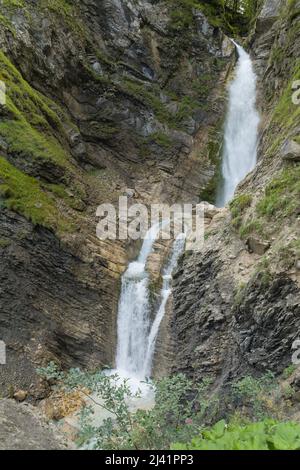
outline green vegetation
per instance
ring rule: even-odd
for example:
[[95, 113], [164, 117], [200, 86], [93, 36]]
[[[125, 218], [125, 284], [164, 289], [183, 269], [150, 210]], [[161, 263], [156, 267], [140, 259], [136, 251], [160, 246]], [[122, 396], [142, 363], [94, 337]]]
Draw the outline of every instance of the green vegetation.
[[279, 175], [275, 177], [265, 190], [264, 196], [258, 203], [256, 208], [259, 215], [269, 218], [277, 217], [281, 216], [288, 217], [298, 214], [300, 197], [300, 166], [284, 168]]
[[[207, 153], [206, 155], [209, 161], [214, 167], [214, 174], [210, 181], [206, 186], [199, 196], [201, 201], [206, 201], [215, 205], [218, 188], [220, 188], [222, 183], [222, 154], [223, 132], [223, 118], [221, 118], [216, 125], [209, 130], [208, 137], [208, 142], [205, 149]], [[202, 159], [203, 157], [200, 153], [199, 157]]]
[[[235, 229], [239, 230], [240, 237], [243, 238], [254, 232], [262, 235], [275, 230], [284, 218], [294, 219], [298, 216], [300, 207], [299, 205], [300, 197], [300, 166], [289, 166], [281, 170], [266, 187], [263, 195], [257, 203], [255, 207], [255, 213], [245, 220], [243, 218], [245, 209], [251, 205], [253, 198], [249, 195], [240, 195], [231, 202], [230, 206], [233, 219], [232, 224]], [[274, 222], [270, 225], [270, 221]]]
[[295, 106], [292, 100], [293, 90], [292, 86], [295, 81], [300, 80], [300, 62], [299, 58], [292, 71], [290, 80], [289, 80], [287, 85], [282, 94], [278, 104], [275, 109], [273, 118], [273, 122], [278, 125], [283, 129], [291, 129], [295, 127], [299, 124], [300, 120], [300, 106]]
[[51, 195], [42, 190], [40, 183], [36, 179], [21, 172], [12, 165], [4, 158], [0, 156], [0, 196], [4, 198], [5, 207], [11, 209], [27, 218], [35, 224], [42, 225], [49, 228], [54, 228], [62, 231], [69, 230], [71, 226], [68, 220], [60, 214]]
[[251, 206], [252, 201], [253, 197], [249, 194], [242, 194], [240, 195], [239, 195], [231, 201], [230, 206], [231, 213], [234, 218], [235, 218], [241, 215], [245, 209]]
[[18, 71], [4, 54], [0, 50], [0, 79], [6, 83], [7, 91], [7, 102], [5, 110], [3, 110], [4, 116], [0, 123], [0, 135], [4, 140], [8, 146], [7, 151], [13, 154], [17, 154], [29, 160], [36, 159], [45, 159], [53, 161], [57, 165], [64, 167], [69, 165], [66, 152], [52, 134], [53, 128], [60, 132], [64, 132], [60, 119], [65, 117], [60, 109], [48, 99], [35, 90], [26, 82]]
[[300, 450], [300, 424], [292, 422], [278, 422], [271, 420], [266, 420], [254, 423], [243, 424], [233, 422], [228, 424], [223, 420], [212, 427], [204, 430], [188, 444], [173, 444], [171, 447], [172, 450], [263, 450]]
[[297, 366], [293, 364], [292, 364], [286, 368], [283, 372], [283, 377], [284, 379], [288, 379], [297, 369]]
[[154, 142], [155, 143], [161, 147], [167, 149], [171, 147], [172, 147], [172, 139], [166, 134], [162, 132], [157, 132], [153, 134], [152, 134], [147, 138], [147, 142], [150, 143]]
[[2, 0], [1, 2], [3, 7], [13, 10], [14, 9], [22, 8], [25, 7], [26, 2], [23, 0]]
[[[230, 385], [226, 397], [211, 392], [209, 380], [196, 384], [181, 374], [161, 379], [148, 387], [155, 387], [156, 397], [154, 406], [150, 409], [133, 412], [129, 410], [128, 401], [140, 397], [140, 393], [132, 393], [127, 382], [120, 379], [117, 375], [109, 376], [102, 372], [86, 373], [74, 368], [67, 372], [61, 372], [55, 364], [51, 363], [48, 367], [37, 370], [39, 374], [55, 385], [55, 389], [65, 394], [74, 392], [93, 393], [93, 397], [97, 397], [95, 406], [100, 406], [111, 415], [99, 426], [95, 426], [91, 423], [94, 408], [87, 406], [81, 410], [81, 428], [78, 438], [78, 446], [92, 442], [95, 449], [119, 450], [126, 449], [191, 449], [195, 448], [236, 449], [242, 448], [259, 449], [263, 446], [267, 449], [293, 449], [299, 447], [300, 425], [282, 422], [284, 413], [289, 407], [289, 401], [295, 391], [290, 387], [284, 389], [271, 372], [259, 378], [247, 377]], [[225, 418], [229, 425], [218, 421], [220, 413], [224, 414], [224, 398], [228, 412]], [[182, 444], [171, 444], [178, 441]]]
[[209, 20], [210, 24], [215, 27], [220, 27], [232, 34], [245, 34], [253, 23], [262, 4], [262, 0], [174, 0], [167, 0], [172, 4], [173, 8], [171, 14], [171, 28], [175, 30], [180, 30], [188, 28], [193, 24], [193, 15], [192, 10], [197, 9], [203, 12]]
[[0, 249], [3, 249], [9, 246], [11, 242], [10, 239], [6, 238], [0, 238]]
[[28, 161], [40, 160], [41, 159], [51, 161], [59, 166], [63, 167], [68, 165], [67, 156], [64, 150], [53, 137], [43, 135], [30, 126], [25, 121], [21, 120], [21, 121], [0, 122], [0, 135], [4, 138], [9, 153], [15, 156], [17, 155]]
[[[244, 212], [247, 208], [251, 206], [252, 202], [252, 196], [249, 194], [243, 194], [239, 195], [231, 201], [230, 206], [231, 213], [232, 217], [232, 225], [235, 229], [239, 230], [243, 222], [243, 216]], [[252, 221], [247, 224], [248, 225], [247, 229], [244, 228], [243, 232], [248, 232], [252, 230], [249, 228], [253, 226], [253, 221]]]
[[66, 191], [57, 191], [57, 185], [50, 185], [24, 173], [31, 169], [38, 168], [40, 164], [50, 165], [60, 175], [62, 180], [68, 182], [75, 173], [75, 168], [72, 164], [68, 152], [61, 143], [65, 138], [65, 132], [62, 122], [72, 125], [60, 107], [30, 86], [4, 53], [0, 50], [0, 79], [6, 83], [6, 106], [1, 108], [0, 133], [2, 151], [5, 151], [9, 158], [0, 157], [0, 184], [2, 200], [1, 205], [17, 212], [23, 215], [34, 223], [60, 231], [70, 230], [71, 226], [66, 217], [62, 216], [57, 203], [57, 199], [63, 200], [67, 206], [76, 209], [82, 209], [81, 194], [76, 182], [73, 177], [71, 184], [75, 197], [69, 197]]

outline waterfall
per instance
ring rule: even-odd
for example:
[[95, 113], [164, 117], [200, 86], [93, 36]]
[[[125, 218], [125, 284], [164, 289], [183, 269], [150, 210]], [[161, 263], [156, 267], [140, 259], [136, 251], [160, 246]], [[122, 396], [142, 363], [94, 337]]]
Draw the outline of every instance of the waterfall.
[[150, 376], [151, 372], [155, 345], [160, 325], [164, 315], [168, 299], [171, 292], [172, 273], [184, 248], [185, 242], [185, 236], [182, 234], [175, 240], [170, 258], [163, 272], [163, 284], [160, 297], [160, 303], [153, 322], [151, 322], [151, 311], [149, 285], [149, 278], [146, 268], [147, 259], [152, 251], [154, 243], [162, 225], [155, 225], [148, 232], [146, 236], [137, 260], [130, 263], [127, 270], [122, 277], [122, 283], [118, 314], [118, 339], [116, 359], [116, 363], [117, 373], [121, 376], [129, 377], [142, 380]]
[[160, 225], [155, 225], [147, 232], [139, 255], [138, 260], [130, 263], [127, 270], [122, 277], [122, 283], [118, 314], [118, 339], [116, 361], [116, 365], [117, 369], [142, 379], [142, 373], [146, 356], [147, 346], [147, 338], [149, 333], [150, 323], [149, 279], [146, 269], [146, 265], [147, 259], [151, 252], [160, 229]]
[[239, 56], [235, 77], [229, 88], [229, 107], [226, 121], [224, 141], [223, 161], [222, 168], [223, 183], [220, 188], [216, 203], [219, 207], [223, 207], [233, 197], [236, 187], [244, 178], [255, 167], [257, 158], [257, 151], [258, 129], [260, 119], [256, 107], [256, 77], [251, 59], [248, 53], [238, 44], [234, 43], [237, 49]]
[[169, 298], [172, 291], [171, 287], [172, 279], [172, 274], [177, 265], [178, 260], [184, 249], [185, 243], [185, 238], [184, 234], [180, 234], [175, 241], [170, 259], [169, 260], [166, 267], [163, 272], [163, 283], [161, 293], [161, 301], [155, 318], [150, 331], [147, 342], [147, 349], [143, 373], [146, 378], [151, 374], [153, 358], [155, 350], [155, 345], [159, 330], [160, 326], [164, 316], [167, 303]]

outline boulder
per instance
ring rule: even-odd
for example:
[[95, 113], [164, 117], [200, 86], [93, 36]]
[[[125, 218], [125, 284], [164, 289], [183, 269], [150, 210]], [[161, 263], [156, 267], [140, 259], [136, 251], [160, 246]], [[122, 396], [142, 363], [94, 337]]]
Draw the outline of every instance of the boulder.
[[296, 142], [293, 140], [286, 140], [281, 150], [281, 156], [283, 160], [297, 162], [295, 161], [300, 161], [300, 145]]
[[28, 395], [28, 392], [23, 390], [19, 390], [13, 394], [15, 395], [13, 396], [16, 401], [21, 402], [25, 401]]
[[251, 236], [252, 237], [249, 237], [246, 243], [249, 251], [250, 252], [261, 256], [265, 254], [266, 252], [270, 247], [270, 242], [262, 241], [255, 237]]
[[29, 405], [19, 404], [12, 400], [2, 399], [0, 402], [0, 450], [55, 450], [66, 449], [69, 445], [59, 433], [58, 431], [53, 428], [44, 421], [35, 408]]
[[263, 33], [270, 29], [279, 16], [279, 13], [282, 2], [282, 0], [266, 0], [263, 7], [261, 12], [258, 18], [257, 23], [256, 29], [258, 33]]

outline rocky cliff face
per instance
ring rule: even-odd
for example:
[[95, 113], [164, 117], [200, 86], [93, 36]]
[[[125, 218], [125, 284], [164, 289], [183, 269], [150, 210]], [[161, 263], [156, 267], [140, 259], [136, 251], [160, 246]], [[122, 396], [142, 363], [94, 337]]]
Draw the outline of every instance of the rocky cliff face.
[[224, 85], [231, 61], [232, 48], [219, 28], [210, 24], [202, 12], [185, 7], [175, 14], [169, 1], [113, 1], [19, 0], [15, 2], [0, 1], [0, 78], [6, 85], [7, 103], [0, 106], [0, 250], [1, 257], [0, 320], [0, 336], [7, 344], [7, 366], [0, 368], [0, 387], [6, 391], [21, 386], [34, 392], [35, 367], [54, 359], [66, 366], [96, 367], [113, 363], [116, 338], [116, 315], [121, 273], [137, 248], [118, 243], [101, 242], [95, 237], [97, 205], [103, 202], [117, 203], [119, 195], [128, 194], [133, 202], [196, 201], [200, 198], [212, 198], [217, 180], [222, 121], [224, 116]]
[[183, 256], [174, 284], [174, 318], [169, 322], [173, 335], [175, 357], [173, 370], [182, 371], [198, 379], [210, 377], [216, 385], [223, 385], [233, 379], [250, 373], [255, 375], [271, 370], [278, 374], [292, 362], [292, 342], [300, 337], [300, 280], [299, 209], [300, 107], [292, 100], [294, 83], [300, 77], [299, 60], [300, 41], [299, 34], [299, 2], [286, 2], [266, 1], [248, 44], [254, 60], [259, 79], [259, 105], [262, 118], [259, 149], [259, 161], [257, 167], [239, 187], [235, 198], [228, 208], [219, 211], [206, 231], [206, 241], [202, 253]]

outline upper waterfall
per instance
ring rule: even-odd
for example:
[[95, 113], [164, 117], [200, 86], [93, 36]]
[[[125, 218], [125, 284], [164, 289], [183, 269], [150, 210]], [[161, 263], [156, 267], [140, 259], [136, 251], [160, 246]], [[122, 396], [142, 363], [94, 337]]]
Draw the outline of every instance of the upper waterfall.
[[229, 104], [225, 128], [222, 172], [223, 180], [218, 192], [216, 204], [221, 207], [231, 200], [237, 186], [243, 179], [256, 166], [257, 154], [258, 128], [260, 119], [256, 107], [256, 77], [251, 59], [248, 53], [238, 44], [234, 43], [237, 49], [239, 56], [235, 77], [229, 88]]

